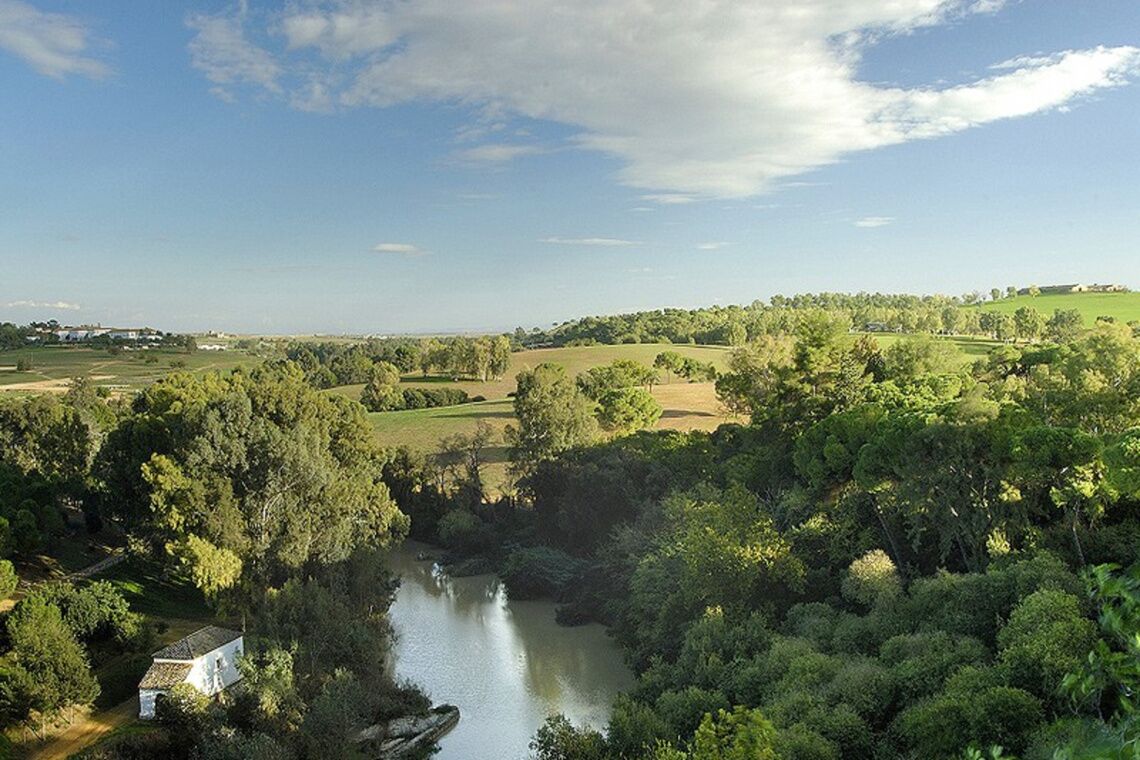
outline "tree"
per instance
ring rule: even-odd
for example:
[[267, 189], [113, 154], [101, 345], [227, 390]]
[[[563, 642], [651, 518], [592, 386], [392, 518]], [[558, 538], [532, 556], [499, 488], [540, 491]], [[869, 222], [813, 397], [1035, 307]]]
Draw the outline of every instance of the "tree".
[[991, 289], [990, 293], [991, 301], [996, 301], [1000, 300], [1002, 296], [1002, 292], [1000, 288], [995, 287]]
[[1083, 315], [1077, 309], [1070, 309], [1066, 310], [1056, 309], [1046, 324], [1046, 333], [1050, 339], [1061, 343], [1070, 341], [1077, 337], [1083, 326]]
[[1006, 289], [1006, 297], [1011, 299], [1016, 297], [1018, 293], [1018, 287], [1010, 285]]
[[21, 680], [26, 690], [26, 704], [40, 714], [42, 727], [48, 717], [72, 705], [87, 705], [94, 701], [99, 692], [99, 685], [91, 673], [86, 655], [73, 633], [65, 624], [58, 608], [38, 596], [31, 596], [16, 607], [7, 621], [7, 625], [15, 666], [27, 676]]
[[598, 400], [598, 418], [601, 425], [605, 430], [621, 435], [628, 434], [638, 430], [648, 428], [655, 424], [662, 414], [662, 408], [653, 396], [643, 389], [627, 387], [605, 391]]
[[171, 555], [194, 584], [209, 598], [214, 598], [221, 592], [236, 585], [240, 579], [242, 568], [242, 561], [234, 551], [218, 547], [193, 534], [188, 534], [182, 539], [167, 545], [167, 552]]
[[694, 735], [690, 756], [691, 760], [777, 760], [778, 756], [774, 748], [775, 729], [759, 710], [751, 710], [738, 705], [732, 711], [718, 710], [716, 716], [706, 714]]
[[1040, 296], [1041, 292], [1040, 288], [1036, 285], [1030, 285], [1027, 292], [1030, 297], [1035, 297]]
[[1017, 309], [1014, 315], [1015, 330], [1017, 337], [1028, 342], [1035, 340], [1043, 334], [1046, 324], [1045, 317], [1033, 307], [1024, 306]]
[[[294, 364], [278, 363], [228, 375], [171, 376], [145, 389], [136, 400], [133, 414], [107, 436], [96, 469], [104, 491], [116, 497], [104, 501], [161, 556], [180, 565], [190, 558], [193, 578], [214, 590], [231, 583], [238, 558], [243, 579], [258, 581], [252, 587], [299, 572], [308, 562], [327, 564], [345, 560], [359, 547], [382, 545], [406, 532], [408, 519], [397, 509], [380, 477], [384, 456], [374, 439], [362, 406], [347, 399], [315, 391]], [[172, 555], [162, 551], [168, 544], [176, 548]]]
[[155, 701], [155, 720], [169, 732], [174, 745], [180, 747], [191, 747], [198, 743], [209, 725], [209, 698], [190, 683], [181, 683], [176, 685], [167, 692], [159, 694]]
[[403, 394], [396, 384], [384, 381], [383, 376], [373, 376], [362, 390], [360, 401], [370, 411], [377, 412], [398, 410], [404, 408], [405, 403]]
[[890, 601], [899, 596], [903, 587], [894, 563], [884, 551], [877, 549], [868, 552], [852, 562], [842, 583], [842, 592], [844, 597], [858, 604], [869, 607], [884, 601]]
[[676, 351], [662, 351], [655, 357], [654, 364], [655, 368], [662, 369], [671, 374], [679, 374], [684, 364], [684, 357]]
[[12, 563], [8, 560], [0, 560], [0, 599], [5, 599], [11, 596], [18, 586], [19, 578]]
[[596, 435], [596, 422], [594, 416], [594, 403], [580, 392], [561, 365], [544, 363], [518, 374], [514, 410], [519, 425], [507, 427], [507, 438], [510, 444], [510, 457], [517, 467], [528, 469], [538, 462], [578, 445], [589, 443]]
[[603, 760], [606, 756], [604, 739], [601, 734], [587, 727], [577, 728], [563, 715], [559, 714], [548, 718], [538, 730], [529, 747], [537, 760]]

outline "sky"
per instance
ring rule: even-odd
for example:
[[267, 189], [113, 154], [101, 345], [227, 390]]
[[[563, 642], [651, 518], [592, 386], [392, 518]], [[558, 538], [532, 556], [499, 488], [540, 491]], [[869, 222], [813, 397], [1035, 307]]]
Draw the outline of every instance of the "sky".
[[1140, 8], [1136, 0], [525, 0], [291, 0], [283, 3], [0, 0], [0, 319], [261, 333], [394, 333], [530, 328], [590, 314], [749, 302], [774, 295], [817, 291], [947, 293], [1062, 282], [1117, 282], [1140, 288]]

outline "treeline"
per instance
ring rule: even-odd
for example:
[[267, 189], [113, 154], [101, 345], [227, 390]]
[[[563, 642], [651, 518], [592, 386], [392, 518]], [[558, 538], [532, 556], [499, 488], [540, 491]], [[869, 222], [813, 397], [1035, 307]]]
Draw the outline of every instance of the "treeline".
[[522, 347], [564, 346], [598, 344], [649, 343], [708, 344], [738, 346], [765, 336], [794, 334], [804, 313], [823, 311], [856, 331], [985, 336], [1001, 340], [1070, 339], [1082, 326], [1082, 317], [1076, 310], [1056, 310], [1051, 314], [1043, 314], [1031, 306], [1022, 307], [1015, 316], [984, 308], [980, 294], [968, 294], [962, 297], [877, 294], [822, 293], [772, 297], [767, 303], [758, 300], [747, 306], [717, 306], [691, 310], [669, 309], [599, 317], [588, 317], [567, 322], [547, 330], [517, 328], [512, 339]]
[[[1131, 695], [1140, 683], [1140, 570], [1117, 571], [1140, 561], [1140, 342], [1129, 327], [1102, 321], [1062, 342], [1004, 347], [965, 368], [951, 344], [929, 337], [902, 339], [883, 351], [874, 340], [850, 336], [847, 321], [815, 307], [803, 315], [792, 335], [766, 335], [741, 347], [717, 382], [718, 395], [751, 422], [707, 433], [642, 432], [599, 443], [585, 405], [531, 404], [534, 375], [520, 375], [511, 453], [519, 484], [514, 498], [491, 504], [472, 496], [480, 458], [467, 457], [455, 483], [430, 479], [428, 464], [406, 456], [388, 461], [384, 476], [418, 532], [449, 546], [465, 567], [498, 569], [513, 596], [559, 598], [563, 622], [597, 619], [611, 626], [639, 677], [636, 687], [617, 701], [607, 730], [597, 733], [553, 719], [534, 739], [539, 758], [667, 758], [766, 757], [790, 760], [1011, 758], [1060, 759], [1124, 758], [1140, 736]], [[586, 397], [551, 369], [539, 384], [545, 399]]]
[[296, 342], [287, 345], [284, 350], [285, 357], [300, 366], [310, 384], [319, 389], [343, 385], [367, 383], [371, 380], [377, 365], [389, 364], [402, 374], [418, 371], [425, 375], [439, 373], [454, 379], [467, 379], [485, 381], [502, 376], [509, 367], [512, 344], [507, 336], [483, 336], [477, 337], [453, 336], [446, 338], [405, 338], [371, 339], [360, 343]]

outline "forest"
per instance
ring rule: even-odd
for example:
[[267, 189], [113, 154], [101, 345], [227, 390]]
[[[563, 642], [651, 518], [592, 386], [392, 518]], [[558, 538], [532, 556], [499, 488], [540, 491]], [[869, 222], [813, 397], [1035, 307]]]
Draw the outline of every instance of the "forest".
[[384, 478], [412, 520], [412, 533], [451, 547], [457, 572], [489, 564], [498, 570], [514, 598], [558, 598], [563, 623], [599, 620], [610, 626], [638, 675], [637, 687], [619, 699], [605, 732], [551, 719], [531, 745], [539, 758], [1055, 758], [1131, 758], [1138, 736], [1133, 695], [1138, 684], [1140, 437], [1140, 345], [1129, 326], [1102, 320], [1062, 341], [1042, 339], [1002, 347], [964, 367], [943, 339], [918, 336], [882, 348], [825, 310], [797, 310], [795, 329], [741, 345], [716, 386], [722, 401], [748, 417], [710, 433], [644, 432], [599, 438], [582, 388], [541, 367], [520, 380], [515, 405], [519, 425], [508, 432], [521, 492], [509, 503], [486, 504], [480, 496], [478, 442], [451, 487], [435, 488], [430, 462], [408, 458], [388, 464]]
[[[606, 758], [773, 758], [797, 760], [1016, 758], [1061, 760], [1131, 757], [1140, 735], [1133, 695], [1140, 684], [1140, 343], [1132, 326], [1109, 319], [1060, 327], [1060, 318], [969, 363], [944, 336], [917, 334], [884, 342], [854, 329], [850, 313], [808, 301], [778, 305], [784, 327], [745, 337], [719, 372], [662, 347], [653, 366], [623, 359], [570, 376], [562, 366], [542, 363], [518, 374], [505, 440], [515, 489], [493, 496], [482, 482], [490, 431], [451, 437], [437, 456], [379, 445], [360, 402], [319, 390], [321, 371], [361, 381], [381, 401], [408, 368], [491, 377], [509, 339], [443, 339], [427, 360], [418, 339], [357, 344], [300, 344], [255, 368], [195, 375], [174, 372], [134, 395], [111, 395], [78, 378], [66, 394], [0, 398], [0, 591], [10, 592], [35, 556], [62, 552], [75, 519], [92, 535], [120, 535], [134, 569], [150, 567], [199, 591], [214, 616], [245, 626], [251, 641], [241, 689], [214, 703], [183, 692], [160, 699], [158, 727], [101, 742], [84, 757], [293, 758], [354, 755], [361, 727], [431, 708], [426, 696], [390, 676], [388, 608], [397, 585], [385, 567], [384, 550], [409, 535], [444, 546], [452, 574], [496, 571], [513, 599], [556, 598], [562, 624], [602, 621], [620, 644], [638, 679], [600, 731], [553, 716], [535, 735], [531, 748], [538, 760]], [[34, 736], [100, 698], [100, 664], [146, 653], [160, 630], [132, 610], [117, 585], [61, 582], [23, 585], [0, 642], [0, 720]], [[712, 432], [648, 431], [662, 411], [645, 389], [660, 381], [660, 373], [715, 379], [719, 401], [739, 419]]]

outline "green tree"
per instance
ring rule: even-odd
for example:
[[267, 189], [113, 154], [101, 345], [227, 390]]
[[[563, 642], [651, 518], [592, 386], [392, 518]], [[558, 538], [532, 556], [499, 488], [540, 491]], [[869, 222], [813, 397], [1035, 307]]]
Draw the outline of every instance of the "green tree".
[[508, 427], [506, 434], [510, 447], [510, 456], [517, 469], [526, 470], [541, 461], [573, 447], [588, 443], [594, 439], [597, 427], [593, 412], [595, 404], [580, 392], [560, 365], [544, 363], [534, 369], [521, 372], [517, 377], [517, 390], [513, 407], [519, 425]]
[[605, 430], [619, 434], [627, 434], [650, 427], [657, 422], [663, 411], [660, 405], [651, 394], [640, 388], [627, 387], [605, 391], [598, 400], [598, 420]]
[[1083, 316], [1080, 311], [1073, 309], [1064, 310], [1056, 309], [1046, 324], [1046, 334], [1051, 340], [1062, 343], [1070, 341], [1077, 337], [1083, 327]]
[[1040, 312], [1030, 306], [1024, 306], [1017, 309], [1014, 315], [1015, 330], [1017, 337], [1028, 342], [1035, 340], [1043, 334], [1046, 326], [1046, 319]]
[[12, 563], [8, 560], [0, 560], [0, 599], [5, 599], [11, 596], [18, 586], [19, 578]]
[[73, 633], [64, 622], [58, 608], [33, 595], [20, 603], [8, 618], [7, 626], [14, 666], [26, 675], [21, 681], [26, 689], [25, 699], [30, 708], [37, 712], [43, 725], [49, 717], [72, 705], [89, 705], [99, 695], [99, 685], [91, 673], [87, 657]]
[[[254, 589], [270, 578], [288, 577], [310, 562], [329, 564], [347, 559], [357, 547], [382, 545], [406, 532], [407, 518], [397, 509], [380, 477], [384, 456], [373, 437], [363, 406], [343, 398], [315, 391], [297, 366], [283, 362], [229, 375], [171, 376], [145, 389], [134, 404], [134, 413], [109, 434], [96, 468], [104, 492], [116, 497], [104, 500], [133, 531], [148, 539], [158, 555], [168, 543], [180, 549], [168, 558], [179, 563], [189, 555], [205, 572], [197, 578], [214, 589], [232, 580], [233, 558], [240, 559], [243, 579], [255, 580]], [[190, 535], [205, 543], [191, 543]]]
[[707, 713], [694, 735], [689, 757], [693, 760], [777, 760], [778, 756], [774, 748], [776, 730], [760, 711], [738, 706], [731, 711], [719, 710], [715, 716]]

